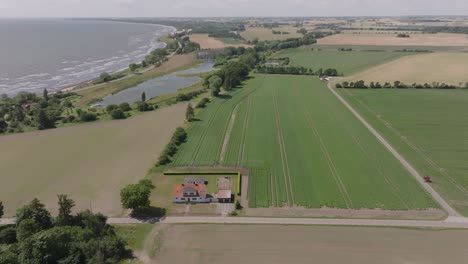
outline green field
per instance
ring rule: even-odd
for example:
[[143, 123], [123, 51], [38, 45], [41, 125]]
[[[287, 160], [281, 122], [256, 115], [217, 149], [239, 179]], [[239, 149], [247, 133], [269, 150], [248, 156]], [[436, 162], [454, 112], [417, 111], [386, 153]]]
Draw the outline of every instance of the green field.
[[289, 206], [355, 208], [410, 209], [438, 207], [409, 174], [351, 113], [341, 104], [318, 78], [302, 76], [257, 75], [243, 87], [222, 99], [215, 99], [198, 117], [200, 121], [195, 122], [189, 130], [189, 142], [184, 144], [173, 162], [173, 166], [244, 166], [250, 168], [249, 189], [249, 207]]
[[302, 66], [310, 68], [314, 70], [330, 68], [336, 68], [338, 72], [345, 75], [349, 75], [368, 69], [372, 67], [407, 55], [414, 54], [409, 52], [384, 52], [362, 51], [351, 51], [347, 52], [335, 50], [323, 50], [319, 51], [314, 47], [313, 51], [309, 48], [288, 49], [275, 54], [274, 58], [285, 57], [290, 57], [290, 65], [297, 66]]
[[445, 198], [450, 205], [466, 216], [468, 215], [468, 132], [468, 90], [445, 90], [383, 89], [381, 90], [339, 90], [342, 95], [378, 130], [382, 133], [399, 152], [423, 175], [430, 175], [434, 181], [431, 185]]

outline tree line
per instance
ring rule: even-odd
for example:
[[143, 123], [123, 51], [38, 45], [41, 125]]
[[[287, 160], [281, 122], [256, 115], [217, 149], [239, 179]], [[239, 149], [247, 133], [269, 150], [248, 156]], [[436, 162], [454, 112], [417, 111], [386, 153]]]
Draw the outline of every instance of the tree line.
[[[78, 264], [95, 263], [118, 263], [132, 254], [126, 248], [126, 242], [118, 237], [113, 227], [106, 223], [107, 219], [104, 215], [85, 210], [72, 215], [72, 210], [76, 203], [65, 195], [58, 195], [58, 215], [54, 218], [38, 199], [34, 199], [28, 204], [18, 209], [16, 213], [16, 225], [0, 226], [0, 264], [68, 263]], [[3, 214], [3, 206], [0, 201], [0, 218]]]
[[300, 66], [273, 66], [259, 65], [256, 69], [257, 73], [268, 74], [277, 74], [300, 75], [307, 75], [330, 76], [338, 76], [339, 74], [337, 70], [332, 68], [323, 69], [321, 68], [316, 71], [315, 71], [310, 68], [308, 68]]
[[425, 84], [418, 83], [406, 84], [400, 81], [394, 81], [393, 83], [387, 82], [370, 82], [368, 85], [364, 80], [360, 80], [355, 82], [351, 82], [345, 81], [341, 83], [338, 83], [334, 86], [337, 88], [346, 88], [369, 89], [367, 88], [376, 89], [387, 88], [406, 89], [410, 88], [421, 89], [455, 89], [459, 88], [468, 89], [468, 81], [464, 84], [460, 83], [459, 85], [455, 85], [437, 82], [429, 83], [423, 83]]

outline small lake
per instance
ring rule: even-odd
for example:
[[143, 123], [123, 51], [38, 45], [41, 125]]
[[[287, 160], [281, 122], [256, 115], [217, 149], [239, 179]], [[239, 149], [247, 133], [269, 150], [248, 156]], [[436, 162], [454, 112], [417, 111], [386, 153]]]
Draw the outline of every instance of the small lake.
[[141, 100], [141, 94], [145, 91], [147, 99], [153, 98], [157, 96], [176, 93], [180, 89], [190, 86], [200, 81], [202, 79], [198, 76], [184, 77], [178, 75], [189, 74], [195, 74], [213, 71], [213, 62], [209, 61], [206, 61], [195, 67], [186, 70], [164, 75], [144, 82], [138, 85], [108, 96], [103, 99], [98, 105], [105, 107], [112, 104], [120, 104], [126, 102], [131, 104]]

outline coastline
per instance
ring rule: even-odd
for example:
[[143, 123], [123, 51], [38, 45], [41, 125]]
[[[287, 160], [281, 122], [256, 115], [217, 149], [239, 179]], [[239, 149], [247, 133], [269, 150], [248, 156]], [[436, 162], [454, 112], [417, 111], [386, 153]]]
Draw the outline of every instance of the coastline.
[[[160, 40], [168, 37], [172, 32], [177, 31], [175, 27], [157, 24], [145, 24], [146, 28], [142, 30], [137, 27], [137, 32], [143, 32], [143, 34], [137, 33], [129, 33], [128, 37], [119, 42], [118, 47], [123, 45], [126, 46], [126, 41], [135, 41], [132, 39], [137, 37], [142, 40], [135, 45], [130, 45], [128, 49], [116, 50], [118, 49], [108, 48], [108, 53], [103, 54], [103, 57], [90, 55], [92, 53], [84, 52], [75, 53], [79, 59], [69, 59], [63, 56], [69, 53], [59, 53], [53, 56], [49, 63], [45, 65], [43, 76], [33, 77], [37, 74], [19, 69], [18, 73], [10, 76], [10, 73], [2, 85], [1, 93], [13, 96], [23, 91], [39, 94], [45, 89], [52, 93], [72, 91], [84, 86], [91, 86], [93, 81], [103, 72], [107, 72], [111, 74], [122, 74], [129, 75], [126, 71], [130, 63], [138, 63], [153, 50], [159, 48], [163, 48], [167, 46], [167, 42]], [[108, 21], [92, 19], [87, 19], [87, 21], [108, 24], [123, 23], [118, 21]], [[90, 44], [94, 41], [102, 42], [91, 37]], [[72, 64], [61, 66], [61, 64], [72, 62]], [[62, 20], [78, 20], [65, 18]], [[59, 60], [64, 60], [60, 65]], [[124, 23], [127, 24], [136, 24], [134, 23]]]

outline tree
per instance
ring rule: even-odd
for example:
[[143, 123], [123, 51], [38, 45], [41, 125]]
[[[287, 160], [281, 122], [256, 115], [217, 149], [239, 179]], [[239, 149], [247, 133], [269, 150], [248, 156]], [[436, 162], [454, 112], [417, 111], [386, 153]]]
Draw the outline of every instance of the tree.
[[217, 75], [214, 75], [208, 79], [209, 87], [213, 96], [218, 96], [220, 92], [220, 88], [221, 88], [223, 82], [221, 78]]
[[45, 89], [43, 91], [43, 96], [45, 100], [49, 100], [48, 91], [49, 90]]
[[152, 181], [146, 180], [141, 180], [136, 184], [132, 184], [128, 185], [122, 189], [120, 195], [121, 199], [122, 207], [126, 209], [137, 209], [149, 207], [150, 203], [149, 198], [151, 191], [154, 187], [151, 182]]
[[142, 92], [141, 97], [141, 101], [144, 102], [146, 101], [146, 93], [144, 92]]
[[186, 120], [189, 122], [191, 122], [194, 118], [195, 115], [194, 110], [191, 104], [190, 103], [187, 107], [186, 112]]
[[133, 63], [129, 65], [129, 69], [133, 72], [135, 72], [139, 67], [137, 64]]
[[109, 114], [110, 113], [114, 110], [120, 107], [118, 107], [118, 106], [114, 104], [109, 104], [111, 105], [106, 106], [106, 110]]
[[141, 112], [150, 111], [154, 109], [149, 105], [148, 104], [148, 103], [140, 101], [141, 102], [137, 102], [137, 109]]
[[8, 123], [5, 122], [4, 119], [0, 118], [0, 133], [3, 133], [7, 131], [8, 127]]
[[30, 203], [18, 209], [16, 215], [16, 226], [20, 225], [22, 221], [29, 219], [34, 221], [41, 229], [46, 229], [52, 227], [52, 222], [50, 213], [45, 209], [45, 205], [40, 202], [36, 197]]
[[56, 127], [55, 126], [54, 122], [52, 121], [43, 109], [39, 109], [37, 112], [36, 117], [36, 123], [37, 127], [39, 130], [43, 130], [48, 129]]
[[16, 231], [16, 235], [17, 241], [21, 242], [25, 240], [35, 234], [41, 231], [41, 227], [32, 219], [26, 219], [17, 224]]
[[112, 77], [111, 76], [109, 73], [105, 72], [104, 72], [100, 74], [99, 79], [100, 82], [106, 82], [110, 81]]
[[126, 119], [126, 116], [124, 112], [119, 108], [114, 110], [113, 110], [110, 114], [112, 118], [112, 119], [117, 120], [122, 119]]
[[72, 209], [75, 205], [75, 202], [71, 199], [69, 199], [67, 195], [60, 194], [58, 197], [59, 212], [57, 217], [56, 220], [56, 224], [59, 225], [69, 225], [72, 221], [72, 214], [71, 216]]
[[4, 214], [4, 209], [3, 202], [0, 201], [0, 218], [2, 218]]

